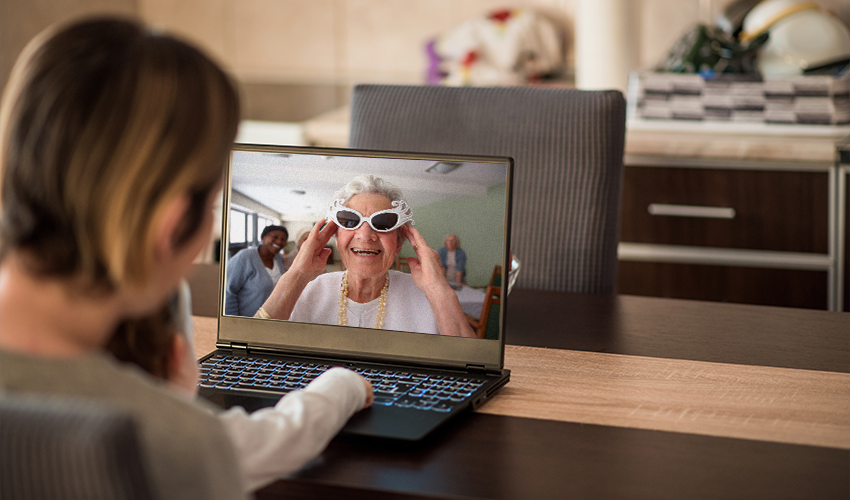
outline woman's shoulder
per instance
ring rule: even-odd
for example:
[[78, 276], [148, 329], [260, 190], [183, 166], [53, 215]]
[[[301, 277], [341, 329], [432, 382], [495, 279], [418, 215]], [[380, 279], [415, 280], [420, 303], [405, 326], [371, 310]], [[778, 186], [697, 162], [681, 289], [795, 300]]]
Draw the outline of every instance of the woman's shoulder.
[[[9, 394], [59, 396], [104, 404], [131, 414], [139, 427], [141, 440], [151, 457], [155, 482], [159, 485], [161, 491], [182, 491], [181, 481], [185, 482], [187, 477], [208, 477], [209, 473], [224, 474], [232, 481], [239, 481], [239, 476], [225, 472], [227, 468], [236, 465], [235, 453], [224, 428], [210, 406], [193, 402], [134, 366], [117, 362], [106, 354], [89, 355], [72, 359], [50, 359], [0, 351], [0, 378], [3, 391]], [[221, 485], [232, 493], [240, 490], [231, 486]], [[217, 495], [211, 490], [205, 493]]]
[[256, 247], [247, 247], [239, 251], [228, 259], [228, 265], [232, 266], [235, 265], [244, 265], [248, 263], [253, 259], [255, 253], [258, 259], [259, 258], [259, 254]]
[[323, 284], [336, 282], [340, 282], [344, 273], [343, 271], [336, 271], [334, 272], [324, 273], [315, 278], [311, 283]]
[[[325, 273], [312, 280], [305, 288], [295, 304], [289, 320], [295, 321], [314, 322], [323, 322], [328, 319], [324, 315], [331, 310], [321, 307], [331, 302], [335, 304], [339, 297], [342, 272], [333, 272], [331, 273]], [[336, 314], [336, 305], [333, 309], [333, 314]]]
[[419, 290], [416, 286], [411, 274], [400, 271], [394, 270], [389, 270], [390, 286], [400, 287], [407, 288], [413, 287], [414, 289]]
[[393, 270], [389, 270], [390, 284], [389, 292], [390, 298], [387, 303], [387, 328], [414, 332], [434, 334], [438, 333], [436, 322], [433, 311], [424, 293], [417, 287], [410, 274]]
[[330, 290], [335, 291], [339, 289], [342, 278], [343, 272], [333, 272], [321, 274], [310, 282], [302, 293], [302, 298], [305, 294], [308, 295], [319, 293], [321, 290], [326, 292]]
[[158, 409], [172, 409], [179, 412], [209, 414], [209, 412], [180, 396], [172, 389], [135, 366], [117, 361], [105, 353], [92, 354], [75, 358], [57, 359], [0, 351], [0, 377], [3, 389], [12, 392], [32, 392], [69, 395], [108, 400], [119, 406], [145, 408], [147, 404], [155, 402]]

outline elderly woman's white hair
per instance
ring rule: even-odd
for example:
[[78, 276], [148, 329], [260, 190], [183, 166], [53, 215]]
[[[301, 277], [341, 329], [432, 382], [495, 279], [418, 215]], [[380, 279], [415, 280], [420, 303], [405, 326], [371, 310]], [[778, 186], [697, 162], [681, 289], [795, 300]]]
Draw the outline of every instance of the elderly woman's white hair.
[[391, 201], [399, 201], [404, 199], [403, 191], [391, 183], [371, 174], [366, 174], [354, 178], [345, 186], [337, 191], [334, 195], [333, 199], [343, 199], [345, 203], [352, 197], [358, 194], [367, 193], [378, 194], [386, 197]]
[[460, 248], [461, 246], [460, 240], [458, 236], [454, 233], [450, 233], [445, 236], [444, 241], [444, 246], [447, 246], [447, 242], [450, 237], [454, 237], [457, 244], [457, 247]]

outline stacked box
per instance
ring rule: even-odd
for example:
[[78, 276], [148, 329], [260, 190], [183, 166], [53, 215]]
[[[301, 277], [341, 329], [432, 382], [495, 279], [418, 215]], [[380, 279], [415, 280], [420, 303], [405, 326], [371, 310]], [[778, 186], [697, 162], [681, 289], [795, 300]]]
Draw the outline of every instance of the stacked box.
[[636, 118], [651, 119], [806, 124], [837, 125], [850, 124], [850, 74], [839, 76], [802, 76], [786, 78], [765, 78], [741, 75], [723, 75], [717, 78], [707, 79], [697, 74], [680, 74], [647, 72], [631, 76], [629, 94]]

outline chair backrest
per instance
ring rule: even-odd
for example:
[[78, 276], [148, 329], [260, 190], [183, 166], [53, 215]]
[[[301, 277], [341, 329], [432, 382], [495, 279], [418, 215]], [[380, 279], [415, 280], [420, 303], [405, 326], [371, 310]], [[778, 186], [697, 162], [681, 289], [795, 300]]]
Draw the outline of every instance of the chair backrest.
[[485, 300], [482, 306], [482, 311], [481, 316], [476, 328], [477, 338], [498, 339], [499, 331], [499, 311], [501, 304], [501, 286], [491, 286], [486, 287], [485, 294]]
[[407, 262], [406, 257], [396, 256], [394, 265], [394, 269], [406, 273], [410, 273], [410, 267]]
[[58, 498], [70, 500], [110, 500], [114, 499], [145, 500], [153, 498], [152, 490], [138, 438], [136, 426], [131, 416], [107, 406], [41, 398], [3, 396], [0, 400], [0, 493], [2, 499], [31, 500]]
[[534, 289], [594, 293], [614, 293], [616, 282], [619, 215], [625, 132], [625, 101], [619, 91], [583, 91], [571, 89], [526, 87], [474, 88], [360, 85], [353, 89], [350, 146], [355, 148], [482, 155], [511, 156], [515, 161], [511, 248], [524, 264], [515, 286]]
[[217, 317], [219, 305], [220, 277], [220, 264], [197, 263], [199, 264], [194, 264], [192, 273], [188, 276], [187, 280], [191, 290], [192, 310], [193, 315], [208, 317]]
[[493, 286], [500, 287], [502, 280], [502, 266], [496, 264], [492, 273], [490, 281], [488, 286]]

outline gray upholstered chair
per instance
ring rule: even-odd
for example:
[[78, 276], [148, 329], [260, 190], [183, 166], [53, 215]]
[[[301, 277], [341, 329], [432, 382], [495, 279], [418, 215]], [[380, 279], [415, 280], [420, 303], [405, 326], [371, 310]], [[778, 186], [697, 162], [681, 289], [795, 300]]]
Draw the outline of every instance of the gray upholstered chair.
[[187, 279], [191, 293], [191, 310], [193, 315], [208, 317], [217, 317], [218, 313], [219, 301], [220, 264], [197, 263], [193, 265], [193, 270]]
[[616, 284], [617, 254], [625, 127], [625, 102], [620, 92], [530, 87], [472, 88], [360, 85], [354, 89], [352, 104], [350, 146], [354, 148], [506, 156], [514, 157], [515, 165], [511, 249], [522, 262], [522, 269], [516, 287], [546, 290], [591, 293], [614, 293]]
[[107, 406], [81, 403], [68, 400], [3, 395], [0, 400], [0, 498], [22, 500], [63, 499], [68, 500], [147, 500], [153, 498], [152, 491], [138, 439], [136, 426], [131, 416]]

